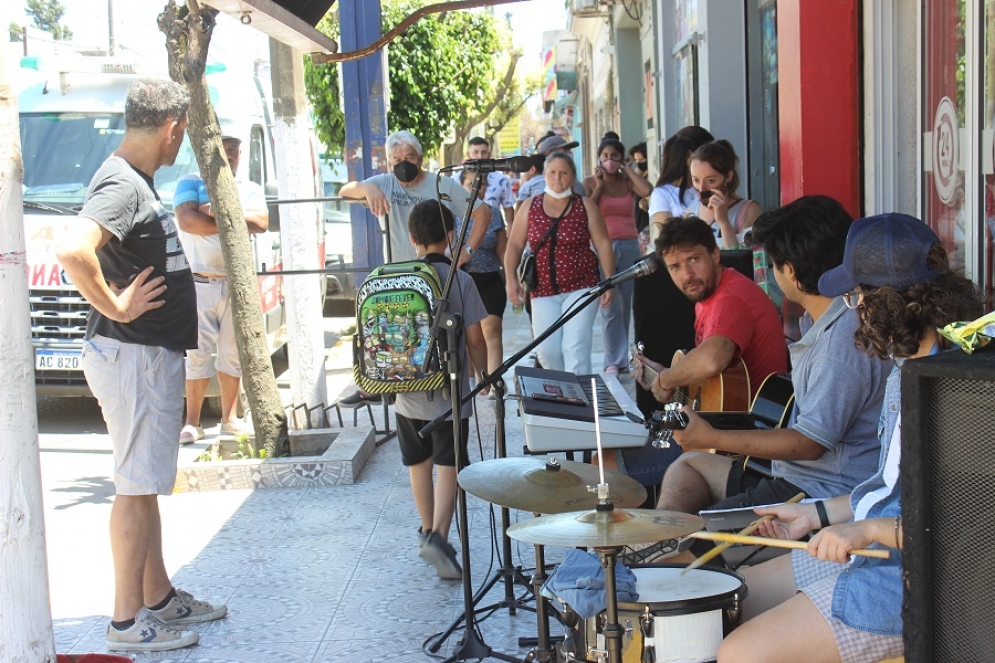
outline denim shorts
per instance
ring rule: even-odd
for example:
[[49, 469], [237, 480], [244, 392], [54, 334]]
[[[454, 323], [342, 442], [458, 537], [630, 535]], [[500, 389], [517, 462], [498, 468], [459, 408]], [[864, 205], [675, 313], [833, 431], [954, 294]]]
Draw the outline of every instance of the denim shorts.
[[624, 474], [637, 481], [645, 487], [655, 487], [660, 485], [667, 469], [682, 454], [682, 448], [673, 441], [668, 448], [656, 448], [647, 442], [643, 447], [635, 448], [625, 448], [617, 450], [616, 457], [618, 468]]

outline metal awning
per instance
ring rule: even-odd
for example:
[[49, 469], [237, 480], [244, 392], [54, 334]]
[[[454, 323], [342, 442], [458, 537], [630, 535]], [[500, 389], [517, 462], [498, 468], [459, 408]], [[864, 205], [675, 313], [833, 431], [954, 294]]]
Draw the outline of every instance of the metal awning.
[[298, 51], [305, 53], [338, 53], [338, 43], [314, 28], [336, 0], [202, 0], [202, 3], [234, 17]]

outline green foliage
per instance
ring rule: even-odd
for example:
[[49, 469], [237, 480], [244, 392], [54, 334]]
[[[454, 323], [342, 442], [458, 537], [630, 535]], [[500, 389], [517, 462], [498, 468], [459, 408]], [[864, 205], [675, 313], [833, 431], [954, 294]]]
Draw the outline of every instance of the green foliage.
[[[447, 134], [462, 121], [487, 106], [495, 91], [498, 76], [494, 67], [502, 49], [497, 20], [488, 11], [452, 11], [425, 16], [388, 45], [390, 110], [387, 117], [388, 132], [407, 128], [419, 138], [426, 153], [436, 152]], [[305, 81], [308, 97], [314, 108], [316, 131], [330, 153], [340, 156], [345, 140], [345, 122], [343, 112], [338, 106], [339, 84], [337, 67], [331, 65], [317, 66], [305, 59]], [[386, 33], [419, 7], [430, 3], [425, 0], [382, 0], [382, 31]], [[318, 29], [333, 38], [339, 38], [337, 15], [329, 14], [317, 25]]]
[[60, 22], [66, 10], [59, 0], [26, 0], [26, 6], [25, 13], [31, 17], [36, 27], [51, 34], [55, 40], [70, 40], [73, 36], [72, 30]]
[[9, 27], [10, 42], [19, 42], [23, 40], [23, 32], [22, 27], [12, 20]]

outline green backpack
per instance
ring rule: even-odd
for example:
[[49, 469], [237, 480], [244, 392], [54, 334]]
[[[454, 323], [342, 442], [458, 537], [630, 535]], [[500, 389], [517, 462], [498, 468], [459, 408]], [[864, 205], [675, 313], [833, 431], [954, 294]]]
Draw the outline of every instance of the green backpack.
[[437, 269], [427, 260], [383, 264], [369, 274], [358, 290], [356, 300], [357, 324], [354, 339], [354, 375], [357, 385], [366, 393], [377, 394], [438, 390], [446, 384], [447, 376], [440, 368], [437, 352], [427, 371], [422, 371], [422, 365], [430, 348], [433, 300], [441, 296], [442, 286]]

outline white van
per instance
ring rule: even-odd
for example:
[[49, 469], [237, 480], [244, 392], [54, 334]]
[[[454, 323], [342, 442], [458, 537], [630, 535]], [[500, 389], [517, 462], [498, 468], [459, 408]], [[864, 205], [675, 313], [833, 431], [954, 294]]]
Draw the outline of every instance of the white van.
[[[127, 87], [140, 76], [133, 65], [109, 58], [75, 56], [71, 58], [24, 58], [21, 65], [52, 73], [49, 80], [24, 90], [18, 99], [24, 177], [23, 198], [37, 394], [57, 396], [90, 395], [79, 362], [89, 307], [68, 279], [55, 257], [55, 243], [66, 223], [71, 223], [81, 208], [91, 178], [107, 156], [117, 148], [125, 130], [124, 111]], [[272, 119], [259, 81], [220, 72], [208, 75], [210, 93], [224, 133], [242, 138], [241, 175], [265, 187], [269, 194], [276, 179]], [[278, 214], [271, 208], [270, 231], [250, 236], [259, 278], [260, 292], [269, 349], [274, 352], [286, 343], [287, 335], [281, 275], [282, 265]], [[184, 175], [200, 171], [187, 137], [173, 166], [157, 170], [154, 183], [165, 205], [171, 208], [176, 182]], [[316, 150], [312, 158], [315, 174], [315, 197], [322, 191]], [[325, 227], [316, 219], [321, 243]]]

